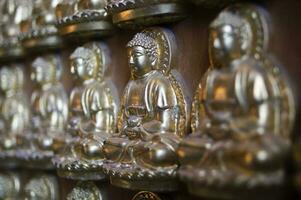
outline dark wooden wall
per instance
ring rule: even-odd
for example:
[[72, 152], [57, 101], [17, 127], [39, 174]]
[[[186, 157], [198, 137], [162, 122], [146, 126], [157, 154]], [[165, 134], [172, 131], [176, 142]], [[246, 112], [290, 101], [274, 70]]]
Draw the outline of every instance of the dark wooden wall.
[[[301, 76], [301, 0], [267, 0], [259, 3], [267, 9], [271, 16], [273, 28], [270, 44], [270, 52], [274, 54], [284, 67], [288, 73], [294, 87], [297, 103], [300, 100]], [[179, 50], [179, 57], [177, 66], [187, 83], [188, 87], [191, 92], [195, 91], [201, 77], [208, 67], [208, 32], [207, 27], [210, 22], [218, 12], [217, 10], [208, 10], [200, 8], [192, 7], [191, 16], [181, 22], [166, 26], [172, 29], [176, 36]], [[110, 46], [112, 61], [109, 72], [117, 86], [120, 93], [121, 94], [126, 83], [129, 77], [129, 71], [125, 49], [125, 45], [137, 31], [128, 31], [120, 30], [117, 34], [104, 40]], [[119, 189], [112, 186], [106, 183], [97, 183], [100, 187], [105, 189], [109, 200], [130, 200], [136, 192]], [[72, 79], [69, 72], [68, 61], [68, 56], [73, 49], [66, 45], [62, 53], [65, 65], [65, 72], [62, 80], [69, 93], [72, 86]], [[61, 190], [63, 199], [73, 186], [75, 182], [60, 179]], [[180, 192], [166, 195], [168, 199], [197, 199], [187, 195], [185, 189]], [[32, 83], [28, 80], [27, 85], [28, 92], [32, 91]], [[295, 128], [294, 135], [300, 134], [300, 125]], [[297, 126], [301, 121], [298, 113], [297, 122]], [[29, 74], [29, 68], [26, 69], [28, 76]], [[31, 61], [28, 58], [27, 64]]]

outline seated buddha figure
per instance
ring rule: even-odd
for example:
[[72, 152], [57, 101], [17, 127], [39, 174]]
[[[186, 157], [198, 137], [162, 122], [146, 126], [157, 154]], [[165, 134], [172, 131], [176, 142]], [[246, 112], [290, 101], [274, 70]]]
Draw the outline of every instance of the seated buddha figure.
[[[194, 133], [182, 141], [177, 152], [181, 160], [180, 178], [188, 183], [190, 191], [198, 195], [218, 197], [222, 196], [242, 198], [237, 193], [243, 194], [248, 189], [259, 188], [263, 190], [269, 186], [279, 186], [284, 177], [284, 171], [285, 157], [288, 151], [289, 141], [287, 130], [282, 131], [280, 118], [282, 114], [289, 116], [286, 110], [281, 110], [281, 100], [277, 81], [264, 60], [265, 40], [266, 35], [262, 34], [262, 19], [258, 10], [252, 8], [232, 8], [221, 13], [211, 24], [209, 36], [209, 50], [211, 58], [211, 67], [203, 76], [200, 84], [197, 90], [193, 107], [192, 127]], [[241, 14], [245, 11], [253, 13], [252, 18]]]
[[[119, 126], [119, 133], [110, 138], [105, 142], [104, 151], [108, 160], [104, 167], [106, 173], [110, 175], [111, 183], [117, 186], [134, 189], [173, 190], [176, 186], [176, 182], [173, 178], [175, 174], [178, 164], [176, 149], [181, 138], [185, 133], [188, 108], [187, 104], [186, 97], [183, 93], [183, 86], [181, 82], [177, 80], [170, 69], [165, 70], [166, 65], [163, 65], [163, 60], [168, 60], [162, 52], [164, 47], [169, 46], [168, 41], [171, 33], [164, 29], [148, 29], [143, 32], [136, 34], [132, 40], [127, 44], [127, 52], [132, 75], [127, 85], [123, 95], [121, 106]], [[156, 182], [160, 182], [157, 187]]]
[[[17, 42], [18, 35], [22, 32], [25, 27], [23, 26], [23, 22], [27, 20], [31, 17], [33, 7], [32, 5], [32, 1], [30, 0], [5, 0], [1, 2], [1, 31], [3, 35], [3, 37], [7, 39], [9, 38], [11, 41], [9, 42]], [[4, 41], [2, 42], [8, 42], [8, 40]]]
[[0, 81], [1, 89], [4, 93], [4, 99], [1, 106], [1, 118], [4, 122], [3, 126], [4, 130], [1, 131], [1, 149], [2, 153], [7, 153], [7, 156], [16, 156], [15, 154], [18, 148], [21, 148], [21, 145], [23, 145], [23, 137], [24, 131], [28, 128], [30, 120], [30, 113], [29, 104], [26, 96], [23, 91], [24, 76], [23, 72], [21, 68], [17, 66], [13, 66], [10, 68], [3, 67], [0, 72]]
[[119, 103], [117, 91], [114, 85], [107, 75], [105, 77], [105, 72], [108, 66], [108, 58], [106, 46], [101, 43], [92, 42], [76, 49], [70, 56], [71, 66], [71, 71], [77, 78], [77, 82], [79, 86], [73, 89], [70, 96], [70, 106], [71, 114], [69, 122], [69, 132], [73, 132], [79, 136], [77, 140], [73, 142], [70, 148], [68, 147], [58, 159], [53, 159], [60, 176], [67, 176], [74, 179], [100, 179], [105, 178], [103, 174], [99, 172], [104, 159], [103, 146], [104, 141], [113, 133], [116, 132], [117, 122], [117, 115]]
[[59, 81], [62, 71], [62, 67], [60, 58], [54, 55], [48, 55], [36, 58], [32, 64], [32, 71], [31, 78], [37, 84], [37, 88], [32, 94], [31, 100], [33, 111], [32, 125], [33, 123], [32, 131], [35, 139], [34, 142], [34, 149], [32, 154], [28, 157], [42, 159], [44, 155], [47, 157], [60, 150], [68, 140], [68, 137], [65, 132], [68, 116], [68, 99], [62, 84]]

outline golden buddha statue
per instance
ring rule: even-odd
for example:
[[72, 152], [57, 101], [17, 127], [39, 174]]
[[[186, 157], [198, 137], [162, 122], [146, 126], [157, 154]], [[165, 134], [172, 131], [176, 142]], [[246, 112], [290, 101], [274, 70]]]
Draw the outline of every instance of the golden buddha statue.
[[0, 6], [1, 11], [0, 18], [0, 35], [2, 35], [2, 40], [0, 43], [0, 60], [10, 60], [15, 61], [15, 59], [25, 55], [21, 45], [19, 41], [19, 37], [24, 29], [23, 22], [28, 19], [31, 15], [32, 11], [32, 0], [2, 0]]
[[284, 167], [286, 158], [290, 145], [289, 134], [293, 120], [293, 101], [290, 88], [285, 78], [279, 73], [276, 77], [277, 66], [273, 65], [266, 52], [268, 41], [268, 27], [261, 9], [252, 5], [234, 5], [221, 12], [215, 20], [210, 24], [209, 41], [209, 50], [211, 58], [211, 66], [203, 76], [200, 84], [197, 90], [193, 107], [192, 125], [193, 133], [180, 143], [178, 153], [181, 163], [181, 167], [179, 171], [180, 177], [183, 181], [187, 182], [190, 192], [201, 196], [205, 196], [242, 199], [244, 197], [252, 198], [249, 190], [256, 190], [262, 195], [272, 187], [280, 187], [284, 180]]
[[68, 99], [63, 86], [59, 81], [62, 73], [62, 66], [60, 58], [55, 55], [47, 55], [45, 56], [36, 58], [32, 64], [32, 71], [31, 78], [37, 85], [36, 90], [32, 93], [32, 97], [31, 99], [33, 111], [32, 125], [33, 149], [27, 156], [30, 161], [39, 161], [51, 168], [50, 161], [54, 153], [59, 152], [65, 144], [69, 142], [69, 136], [65, 133], [68, 117]]
[[57, 179], [55, 176], [44, 174], [39, 174], [41, 175], [36, 175], [32, 178], [28, 180], [28, 182], [24, 185], [23, 192], [23, 199], [30, 200], [56, 200], [60, 198], [59, 191], [59, 184]]
[[119, 103], [117, 91], [114, 85], [108, 76], [104, 76], [108, 65], [108, 51], [106, 46], [101, 43], [92, 42], [76, 49], [70, 56], [71, 64], [71, 71], [77, 79], [77, 86], [72, 91], [70, 97], [70, 104], [71, 116], [69, 122], [69, 132], [80, 137], [60, 155], [58, 155], [54, 162], [58, 170], [58, 175], [74, 179], [103, 179], [104, 175], [101, 171], [104, 158], [103, 147], [104, 142], [112, 133], [116, 132], [117, 124], [117, 116]]
[[178, 161], [176, 151], [178, 145], [182, 137], [186, 134], [189, 121], [189, 102], [182, 83], [180, 75], [174, 70], [169, 69], [174, 55], [174, 42], [172, 33], [167, 30], [159, 28], [152, 28], [139, 33], [128, 43], [127, 48], [129, 63], [132, 75], [125, 89], [122, 100], [119, 121], [119, 132], [105, 142], [104, 150], [107, 160], [108, 160], [104, 166], [105, 172], [110, 176], [112, 184], [121, 187], [142, 190], [168, 191], [176, 189], [177, 185], [176, 176], [176, 171], [178, 167]]
[[4, 35], [5, 38], [9, 38], [14, 40], [16, 42], [19, 35], [23, 30], [23, 22], [28, 19], [31, 15], [33, 8], [32, 4], [32, 0], [4, 0], [3, 2], [2, 0], [1, 11], [1, 16], [2, 16], [1, 20], [3, 28], [2, 30], [1, 30]]
[[25, 48], [31, 51], [43, 51], [48, 49], [59, 48], [61, 44], [61, 40], [56, 33], [58, 32], [56, 26], [57, 21], [56, 16], [56, 6], [63, 0], [33, 0], [33, 6], [32, 15], [28, 19], [23, 21], [22, 25], [23, 29], [23, 33], [21, 38], [22, 44]]
[[17, 150], [24, 145], [24, 133], [29, 126], [30, 118], [30, 113], [29, 104], [26, 96], [23, 91], [24, 75], [22, 69], [16, 65], [9, 68], [7, 67], [2, 68], [0, 72], [0, 81], [1, 89], [4, 93], [4, 99], [1, 106], [1, 117], [4, 123], [1, 132], [1, 158], [6, 160], [2, 165], [14, 165], [16, 164], [14, 160], [16, 159]]

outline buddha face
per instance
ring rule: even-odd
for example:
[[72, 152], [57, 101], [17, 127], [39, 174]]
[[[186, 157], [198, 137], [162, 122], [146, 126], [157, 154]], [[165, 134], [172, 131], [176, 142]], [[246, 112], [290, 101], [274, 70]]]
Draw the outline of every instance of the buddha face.
[[71, 59], [71, 70], [73, 74], [77, 77], [82, 80], [87, 80], [93, 78], [97, 73], [97, 68], [96, 66], [97, 64], [91, 60], [90, 60], [86, 58], [78, 57], [74, 57], [76, 58]]
[[13, 75], [12, 70], [11, 72], [10, 70], [5, 68], [1, 70], [0, 77], [1, 88], [3, 91], [7, 91], [12, 89], [16, 83], [15, 77]]
[[[50, 193], [46, 185], [42, 181], [38, 180], [32, 180], [27, 186], [26, 184], [25, 195], [25, 199], [31, 200], [46, 199], [51, 199], [51, 196], [48, 194]], [[34, 182], [35, 181], [37, 182]]]
[[209, 45], [211, 57], [212, 59], [221, 63], [237, 59], [241, 57], [246, 53], [246, 49], [243, 44], [241, 40], [240, 34], [238, 29], [230, 25], [226, 24], [220, 26], [211, 28], [210, 30], [209, 41], [210, 41]]
[[55, 78], [55, 72], [56, 74], [54, 67], [50, 64], [47, 65], [43, 64], [33, 64], [32, 70], [31, 77], [32, 80], [37, 82], [38, 83], [42, 84], [49, 83], [53, 82], [54, 76]]
[[140, 46], [135, 46], [133, 47], [128, 47], [127, 52], [128, 50], [129, 64], [130, 68], [133, 74], [137, 76], [142, 76], [152, 70], [154, 66], [154, 62], [155, 61], [151, 60], [150, 56], [145, 48]]
[[102, 196], [101, 191], [97, 188], [96, 184], [95, 186], [92, 182], [84, 182], [86, 183], [80, 182], [76, 187], [72, 189], [72, 191], [68, 194], [67, 199], [67, 200], [80, 199], [97, 200], [102, 199], [106, 199], [106, 198]]

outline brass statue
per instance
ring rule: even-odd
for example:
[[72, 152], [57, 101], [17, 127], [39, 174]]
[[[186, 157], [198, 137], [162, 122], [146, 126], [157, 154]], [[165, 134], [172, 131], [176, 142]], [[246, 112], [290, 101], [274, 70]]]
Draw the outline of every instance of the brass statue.
[[15, 40], [16, 42], [19, 35], [23, 30], [21, 29], [23, 28], [22, 23], [30, 17], [32, 12], [32, 4], [31, 0], [24, 0], [26, 1], [20, 0], [3, 0], [1, 6], [1, 25], [3, 26], [2, 33], [3, 33], [5, 38], [10, 38]]
[[23, 192], [23, 199], [30, 200], [56, 200], [60, 198], [59, 191], [59, 185], [58, 181], [56, 177], [51, 175], [42, 174], [40, 175], [36, 175], [32, 178], [24, 185]]
[[0, 175], [0, 199], [6, 200], [15, 199], [19, 199], [22, 191], [22, 185], [23, 179], [20, 174], [13, 172], [1, 172]]
[[68, 37], [72, 37], [72, 36], [77, 38], [81, 36], [85, 37], [90, 36], [104, 36], [112, 33], [114, 28], [111, 22], [111, 20], [104, 8], [106, 4], [106, 0], [66, 0], [58, 4], [56, 8], [56, 14], [58, 21], [57, 27], [61, 36]]
[[28, 128], [30, 120], [30, 112], [29, 103], [27, 98], [23, 90], [24, 78], [24, 74], [20, 66], [16, 65], [15, 66], [3, 67], [0, 72], [0, 81], [1, 89], [4, 94], [4, 99], [1, 106], [1, 119], [3, 127], [1, 127], [1, 143], [0, 141], [1, 151], [0, 155], [1, 159], [5, 159], [1, 163], [4, 165], [14, 167], [17, 163], [16, 164], [17, 153], [18, 149], [22, 148], [24, 144], [24, 133]]
[[1, 26], [0, 34], [2, 38], [0, 45], [0, 60], [14, 60], [17, 58], [24, 56], [24, 52], [21, 45], [20, 46], [19, 38], [21, 34], [25, 28], [23, 22], [28, 19], [31, 15], [33, 9], [32, 6], [32, 0], [2, 0], [0, 6], [1, 11], [0, 18], [0, 28]]
[[34, 51], [38, 51], [48, 49], [59, 48], [61, 44], [61, 40], [57, 34], [58, 32], [56, 26], [57, 21], [56, 18], [56, 6], [63, 0], [33, 0], [33, 7], [32, 14], [30, 17], [23, 21], [22, 25], [24, 30], [21, 39], [23, 46], [29, 50]]
[[179, 21], [186, 17], [187, 11], [185, 4], [186, 2], [179, 0], [108, 0], [106, 8], [107, 12], [112, 16], [113, 23], [123, 28], [134, 28], [147, 26], [154, 25], [162, 23], [169, 23]]
[[72, 190], [68, 195], [67, 198], [67, 200], [77, 200], [81, 199], [88, 200], [105, 200], [107, 199], [106, 195], [102, 194], [103, 192], [92, 182], [79, 182]]
[[175, 43], [172, 33], [166, 29], [156, 28], [151, 29], [147, 29], [142, 32], [137, 34], [127, 45], [127, 52], [132, 75], [125, 89], [122, 99], [118, 128], [119, 132], [105, 142], [104, 149], [105, 155], [108, 160], [104, 166], [105, 172], [110, 176], [112, 184], [121, 187], [141, 190], [164, 191], [174, 190], [177, 186], [176, 175], [176, 171], [179, 165], [176, 152], [177, 147], [182, 137], [186, 135], [189, 119], [189, 95], [185, 94], [184, 86], [180, 76], [175, 70], [170, 69], [175, 55], [174, 48]]
[[70, 140], [69, 135], [65, 133], [68, 117], [68, 99], [62, 84], [60, 82], [60, 78], [62, 74], [62, 64], [59, 56], [50, 54], [35, 59], [32, 64], [32, 71], [31, 78], [38, 86], [32, 94], [31, 99], [33, 112], [32, 123], [32, 151], [26, 156], [28, 161], [41, 163], [39, 165], [35, 164], [35, 167], [47, 168], [52, 166], [50, 161], [54, 154], [60, 151]]
[[71, 146], [67, 148], [65, 152], [57, 157], [54, 161], [60, 176], [66, 177], [74, 179], [89, 180], [93, 179], [96, 180], [105, 178], [102, 172], [102, 166], [104, 159], [103, 145], [105, 141], [112, 133], [116, 132], [117, 124], [117, 117], [119, 102], [117, 91], [114, 85], [110, 79], [105, 73], [109, 63], [108, 50], [106, 46], [102, 43], [91, 42], [77, 48], [70, 56], [71, 64], [71, 71], [77, 79], [77, 85], [72, 91], [70, 97], [70, 104], [71, 116], [69, 122], [69, 132], [74, 135], [79, 137]]
[[249, 190], [257, 190], [262, 196], [270, 187], [280, 188], [284, 180], [284, 169], [285, 161], [290, 145], [289, 136], [294, 117], [294, 102], [291, 90], [282, 72], [275, 74], [280, 69], [275, 66], [266, 52], [268, 41], [268, 29], [265, 16], [260, 8], [248, 4], [246, 5], [236, 5], [229, 7], [220, 13], [210, 26], [209, 41], [209, 47], [211, 66], [203, 76], [197, 91], [193, 105], [192, 125], [193, 133], [181, 142], [178, 151], [181, 163], [181, 167], [179, 171], [180, 177], [183, 181], [187, 182], [190, 192], [202, 196], [233, 198], [254, 197]]

